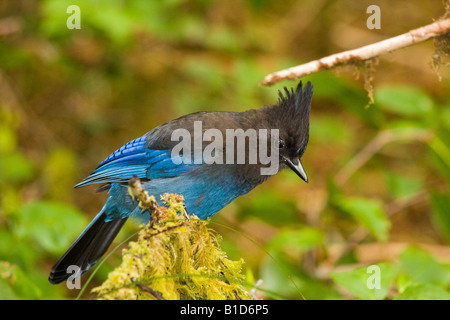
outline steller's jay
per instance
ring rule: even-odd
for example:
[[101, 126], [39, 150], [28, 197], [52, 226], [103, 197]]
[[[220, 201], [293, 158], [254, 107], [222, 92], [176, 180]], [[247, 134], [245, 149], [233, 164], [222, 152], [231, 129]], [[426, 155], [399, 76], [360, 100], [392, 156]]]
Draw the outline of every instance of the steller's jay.
[[[146, 223], [151, 219], [148, 210], [143, 212], [136, 201], [129, 195], [127, 182], [135, 175], [140, 179], [144, 188], [157, 199], [164, 193], [173, 193], [183, 195], [187, 212], [195, 214], [201, 219], [208, 219], [239, 196], [244, 195], [282, 169], [288, 167], [307, 183], [308, 180], [300, 160], [306, 148], [309, 137], [309, 117], [313, 86], [308, 82], [304, 89], [300, 81], [295, 91], [284, 88], [285, 94], [279, 92], [278, 104], [244, 112], [199, 112], [186, 115], [158, 126], [141, 137], [129, 142], [113, 153], [98, 166], [92, 174], [74, 187], [80, 187], [96, 183], [102, 184], [98, 191], [108, 191], [109, 196], [103, 208], [62, 257], [54, 265], [49, 276], [49, 282], [56, 285], [74, 274], [68, 272], [68, 266], [78, 266], [81, 274], [89, 270], [104, 254], [128, 218], [135, 217]], [[271, 155], [276, 155], [276, 168], [263, 174], [261, 169], [268, 168], [268, 161], [262, 157], [263, 141], [270, 145]], [[244, 131], [249, 143], [243, 145], [229, 144], [228, 133]], [[256, 133], [257, 146], [251, 146], [252, 133]], [[180, 144], [180, 137], [188, 138], [191, 137], [191, 142]], [[260, 159], [256, 160], [252, 152], [260, 155]], [[219, 141], [226, 135], [227, 143]], [[240, 139], [236, 134], [231, 140]], [[198, 142], [199, 130], [202, 141]]]

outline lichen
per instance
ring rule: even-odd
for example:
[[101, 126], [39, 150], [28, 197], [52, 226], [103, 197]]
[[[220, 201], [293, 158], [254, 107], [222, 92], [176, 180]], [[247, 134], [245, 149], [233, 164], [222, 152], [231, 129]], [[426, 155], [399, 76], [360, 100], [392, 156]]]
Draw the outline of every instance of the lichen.
[[93, 289], [97, 299], [140, 299], [144, 300], [167, 299], [253, 299], [244, 286], [244, 277], [242, 271], [244, 260], [234, 261], [227, 258], [227, 254], [220, 248], [220, 236], [208, 227], [209, 221], [201, 220], [194, 215], [187, 216], [184, 207], [182, 195], [166, 194], [161, 197], [164, 205], [155, 207], [161, 214], [158, 221], [153, 220], [139, 232], [137, 241], [130, 242], [128, 248], [122, 251], [122, 264], [111, 272], [105, 282], [100, 286]]
[[432, 65], [434, 70], [438, 76], [439, 80], [441, 80], [440, 69], [449, 65], [450, 63], [450, 32], [449, 32], [435, 38], [435, 51], [432, 57]]

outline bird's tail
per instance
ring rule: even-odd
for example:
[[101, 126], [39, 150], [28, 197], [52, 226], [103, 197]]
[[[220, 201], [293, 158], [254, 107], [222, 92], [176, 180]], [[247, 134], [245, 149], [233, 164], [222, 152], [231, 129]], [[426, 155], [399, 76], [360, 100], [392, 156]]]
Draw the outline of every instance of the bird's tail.
[[[105, 221], [106, 215], [104, 208], [95, 218], [66, 252], [55, 264], [51, 271], [48, 279], [51, 284], [57, 284], [68, 279], [71, 276], [73, 276], [77, 266], [80, 272], [76, 274], [80, 276], [89, 270], [104, 254], [107, 250], [127, 219], [127, 218]], [[67, 269], [72, 266], [75, 266], [75, 269]]]

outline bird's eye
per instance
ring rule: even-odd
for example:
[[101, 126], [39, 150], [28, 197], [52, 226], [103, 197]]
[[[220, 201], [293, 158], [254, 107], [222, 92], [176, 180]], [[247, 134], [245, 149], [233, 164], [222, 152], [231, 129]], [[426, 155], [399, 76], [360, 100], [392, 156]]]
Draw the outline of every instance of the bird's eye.
[[279, 142], [279, 148], [281, 149], [285, 147], [285, 142], [284, 141], [280, 139]]

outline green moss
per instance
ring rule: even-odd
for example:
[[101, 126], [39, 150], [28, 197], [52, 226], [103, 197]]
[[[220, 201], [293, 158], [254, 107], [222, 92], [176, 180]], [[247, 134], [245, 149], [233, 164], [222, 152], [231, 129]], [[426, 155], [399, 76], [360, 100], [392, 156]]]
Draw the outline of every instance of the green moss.
[[207, 226], [210, 221], [200, 220], [195, 216], [191, 216], [186, 220], [182, 196], [166, 194], [161, 198], [167, 207], [158, 207], [160, 218], [159, 222], [152, 221], [140, 231], [137, 241], [130, 243], [128, 249], [123, 250], [123, 257], [122, 264], [109, 274], [108, 279], [100, 286], [93, 289], [99, 299], [193, 299], [252, 299], [243, 284], [244, 278], [242, 272], [243, 260], [235, 261], [228, 259], [226, 254], [220, 247], [220, 236]]

